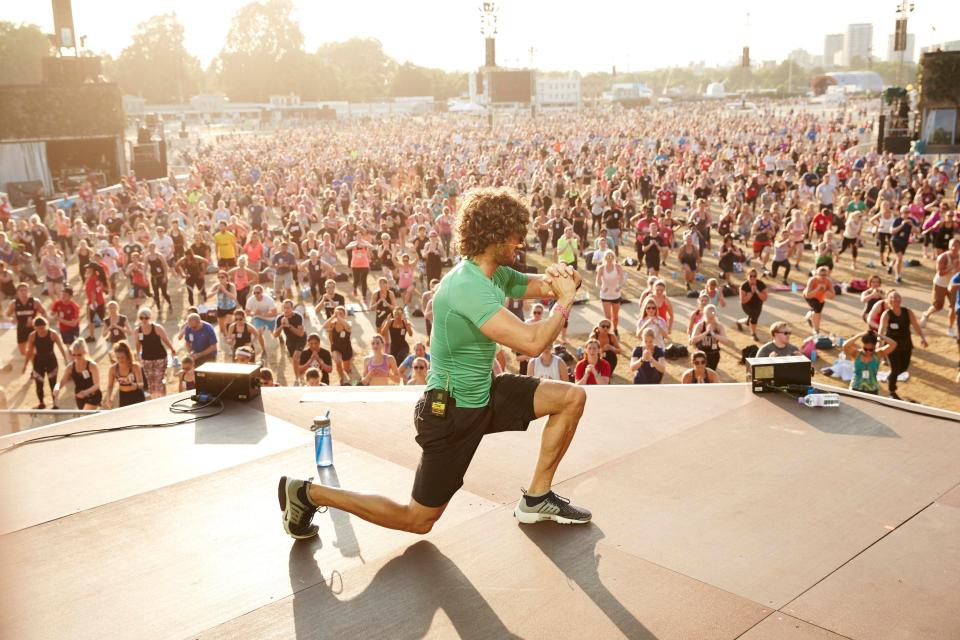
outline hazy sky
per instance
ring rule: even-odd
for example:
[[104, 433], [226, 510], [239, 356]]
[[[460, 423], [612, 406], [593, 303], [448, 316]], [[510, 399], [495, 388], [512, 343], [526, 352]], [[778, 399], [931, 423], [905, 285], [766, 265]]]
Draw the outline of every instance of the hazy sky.
[[[888, 35], [892, 33], [897, 0], [808, 0], [797, 2], [749, 0], [652, 2], [648, 0], [601, 2], [562, 0], [502, 0], [498, 5], [497, 59], [500, 65], [529, 66], [533, 47], [533, 66], [547, 70], [608, 71], [614, 63], [619, 70], [643, 70], [704, 60], [708, 65], [725, 64], [737, 58], [745, 40], [750, 43], [753, 60], [783, 59], [795, 47], [822, 54], [824, 34], [844, 32], [847, 23], [870, 22], [874, 23], [874, 54], [885, 59]], [[357, 36], [379, 38], [388, 54], [400, 61], [453, 70], [471, 70], [483, 63], [483, 43], [479, 31], [479, 0], [371, 1], [294, 0], [298, 20], [310, 52], [322, 43]], [[129, 41], [130, 34], [139, 22], [159, 13], [175, 11], [186, 27], [186, 47], [206, 65], [221, 50], [233, 12], [248, 0], [72, 0], [77, 35], [86, 35], [88, 48], [117, 55]], [[916, 34], [916, 54], [922, 46], [960, 39], [960, 12], [956, 0], [915, 0], [916, 10], [911, 16], [910, 32]], [[35, 23], [52, 32], [52, 11], [47, 0], [4, 1], [0, 19]], [[746, 25], [749, 12], [749, 37]]]

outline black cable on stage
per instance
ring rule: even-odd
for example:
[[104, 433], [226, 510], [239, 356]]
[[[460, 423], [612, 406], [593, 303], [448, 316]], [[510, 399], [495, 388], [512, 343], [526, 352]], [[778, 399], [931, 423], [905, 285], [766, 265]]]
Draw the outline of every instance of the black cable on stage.
[[[171, 404], [169, 411], [176, 414], [190, 414], [191, 417], [170, 422], [135, 424], [95, 429], [91, 429], [59, 434], [51, 434], [21, 441], [0, 449], [0, 455], [26, 445], [75, 437], [82, 437], [99, 434], [141, 429], [168, 428], [202, 420], [220, 415], [224, 410], [224, 406], [220, 399], [231, 385], [232, 380], [221, 390], [218, 395], [201, 404], [187, 407], [179, 406], [186, 400], [195, 400], [196, 396], [178, 399]], [[214, 412], [200, 415], [196, 413], [214, 406]]]

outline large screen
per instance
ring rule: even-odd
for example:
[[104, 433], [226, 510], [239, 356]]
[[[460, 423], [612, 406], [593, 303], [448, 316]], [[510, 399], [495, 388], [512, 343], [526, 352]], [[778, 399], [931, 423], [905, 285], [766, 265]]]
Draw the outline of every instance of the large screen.
[[493, 70], [488, 73], [488, 80], [490, 84], [490, 98], [492, 103], [519, 103], [528, 104], [532, 101], [533, 87], [533, 71], [527, 70], [512, 71], [504, 70]]

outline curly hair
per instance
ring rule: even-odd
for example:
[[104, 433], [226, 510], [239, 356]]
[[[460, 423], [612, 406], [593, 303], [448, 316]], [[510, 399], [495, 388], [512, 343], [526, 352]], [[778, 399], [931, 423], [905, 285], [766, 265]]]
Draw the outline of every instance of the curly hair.
[[456, 229], [458, 252], [465, 257], [474, 257], [483, 253], [489, 246], [507, 241], [512, 235], [522, 241], [525, 237], [531, 215], [517, 192], [508, 188], [479, 188], [466, 191], [459, 211]]

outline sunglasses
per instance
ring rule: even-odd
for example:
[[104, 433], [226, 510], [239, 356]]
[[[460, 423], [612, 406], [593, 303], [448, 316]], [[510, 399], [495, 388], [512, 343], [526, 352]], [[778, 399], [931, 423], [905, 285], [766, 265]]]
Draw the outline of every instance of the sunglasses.
[[150, 318], [151, 317], [146, 315], [143, 315], [139, 316], [139, 319], [144, 320], [149, 320]]
[[413, 369], [418, 370], [424, 370], [427, 368], [424, 366], [414, 366]]
[[533, 315], [542, 315], [542, 312], [540, 311], [533, 311]]
[[792, 332], [790, 331], [781, 331], [777, 333], [779, 333], [783, 335], [792, 335]]

